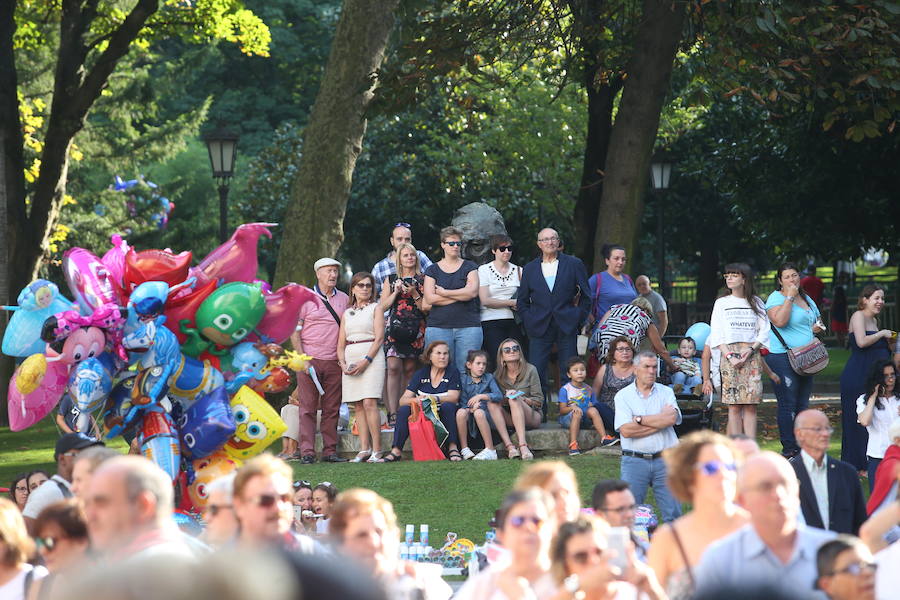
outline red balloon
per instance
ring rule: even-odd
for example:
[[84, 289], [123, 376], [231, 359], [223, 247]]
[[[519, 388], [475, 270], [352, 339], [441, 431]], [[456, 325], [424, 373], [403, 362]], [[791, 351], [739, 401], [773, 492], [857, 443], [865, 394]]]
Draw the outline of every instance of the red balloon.
[[187, 280], [193, 253], [187, 251], [176, 255], [169, 251], [152, 249], [139, 252], [130, 249], [125, 255], [125, 266], [123, 280], [123, 287], [126, 294], [130, 295], [139, 284], [149, 281], [162, 281], [173, 287]]
[[208, 255], [196, 268], [192, 269], [192, 274], [198, 278], [198, 282], [204, 283], [208, 280], [221, 280], [225, 283], [239, 281], [250, 283], [255, 280], [258, 268], [257, 247], [260, 236], [265, 235], [271, 239], [273, 234], [268, 229], [277, 225], [273, 223], [250, 223], [241, 225], [236, 229], [231, 238]]
[[280, 344], [289, 338], [296, 328], [301, 307], [307, 302], [314, 302], [316, 294], [308, 288], [295, 283], [289, 283], [275, 292], [265, 295], [266, 313], [255, 329], [252, 335], [264, 342], [272, 342]]
[[201, 286], [197, 286], [194, 290], [189, 293], [172, 298], [167, 301], [164, 313], [166, 317], [164, 325], [176, 335], [180, 344], [185, 342], [187, 338], [180, 330], [180, 320], [187, 318], [190, 322], [190, 326], [194, 326], [194, 316], [201, 303], [217, 288], [217, 282], [213, 280]]

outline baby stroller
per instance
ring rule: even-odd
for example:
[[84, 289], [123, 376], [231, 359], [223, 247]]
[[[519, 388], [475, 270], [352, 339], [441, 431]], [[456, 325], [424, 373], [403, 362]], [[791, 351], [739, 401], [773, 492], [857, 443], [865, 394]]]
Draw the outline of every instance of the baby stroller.
[[[680, 392], [675, 394], [682, 416], [682, 423], [674, 427], [679, 438], [692, 432], [704, 429], [717, 430], [713, 406], [713, 395], [694, 394], [692, 389], [684, 389]], [[663, 361], [659, 360], [659, 373], [658, 382], [668, 386], [671, 382], [671, 374]], [[664, 341], [678, 340], [683, 336], [666, 336]], [[703, 354], [699, 352], [695, 356], [699, 359]], [[677, 356], [677, 352], [672, 352], [673, 357]]]

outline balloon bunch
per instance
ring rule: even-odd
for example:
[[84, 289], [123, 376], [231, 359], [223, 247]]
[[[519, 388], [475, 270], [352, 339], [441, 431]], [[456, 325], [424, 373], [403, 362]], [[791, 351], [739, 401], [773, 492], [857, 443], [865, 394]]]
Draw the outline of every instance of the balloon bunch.
[[[165, 197], [161, 195], [157, 184], [146, 180], [142, 176], [138, 179], [124, 180], [116, 174], [112, 189], [129, 194], [129, 198], [126, 202], [126, 208], [132, 218], [138, 216], [139, 210], [143, 213], [151, 210], [150, 222], [161, 230], [166, 229], [170, 213], [174, 210], [175, 204]], [[150, 198], [145, 198], [143, 194], [147, 194]], [[98, 214], [103, 214], [103, 208]]]
[[287, 389], [291, 382], [291, 371], [303, 370], [309, 357], [281, 348], [295, 328], [302, 305], [316, 297], [310, 289], [291, 283], [273, 292], [266, 282], [256, 280], [258, 239], [274, 224], [255, 223], [238, 226], [232, 237], [192, 268], [192, 253], [153, 249], [137, 251], [118, 235], [112, 237], [112, 247], [100, 258], [84, 248], [72, 248], [63, 255], [62, 269], [74, 302], [65, 298], [54, 283], [39, 279], [21, 291], [17, 306], [2, 307], [15, 311], [2, 341], [2, 352], [25, 359], [16, 370], [7, 396], [11, 430], [20, 431], [47, 416], [66, 393], [81, 413], [75, 426], [87, 431], [94, 415], [104, 427], [106, 437], [122, 436], [184, 486], [198, 510], [205, 502], [204, 487], [211, 477], [236, 468], [244, 460], [262, 451], [285, 432], [286, 426], [262, 395]]

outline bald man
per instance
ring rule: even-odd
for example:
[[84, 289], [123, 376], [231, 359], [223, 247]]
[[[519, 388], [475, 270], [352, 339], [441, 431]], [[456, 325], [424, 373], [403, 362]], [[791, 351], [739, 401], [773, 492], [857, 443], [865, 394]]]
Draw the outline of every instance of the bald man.
[[820, 591], [812, 588], [817, 576], [816, 556], [818, 548], [837, 534], [798, 523], [799, 502], [797, 478], [788, 461], [775, 452], [765, 451], [749, 458], [740, 470], [738, 476], [738, 503], [750, 513], [751, 520], [749, 524], [709, 546], [694, 573], [698, 591], [702, 593], [711, 593], [718, 588], [738, 586], [742, 588], [771, 585], [790, 590], [795, 599], [825, 600], [826, 596]]
[[128, 455], [109, 459], [100, 465], [89, 480], [85, 497], [85, 508], [88, 532], [92, 545], [108, 562], [160, 556], [172, 557], [177, 560], [195, 560], [195, 554], [173, 521], [173, 490], [171, 478], [156, 465], [142, 456]]
[[648, 276], [644, 275], [640, 275], [635, 280], [635, 287], [638, 293], [649, 301], [653, 309], [652, 319], [658, 330], [661, 337], [665, 335], [668, 325], [668, 320], [667, 305], [663, 296], [651, 289], [651, 282]]
[[794, 434], [802, 451], [789, 460], [799, 481], [799, 495], [802, 512], [806, 523], [812, 526], [837, 532], [857, 535], [860, 527], [867, 517], [865, 499], [856, 469], [850, 464], [826, 455], [833, 430], [826, 415], [818, 410], [810, 409], [800, 412], [795, 419]]
[[[592, 302], [585, 266], [579, 258], [561, 253], [559, 234], [551, 228], [544, 228], [538, 233], [537, 242], [541, 255], [523, 266], [520, 286], [517, 295], [517, 308], [529, 340], [529, 362], [535, 366], [539, 374], [544, 394], [548, 392], [546, 372], [552, 348], [556, 344], [559, 365], [565, 365], [569, 358], [577, 354], [576, 343], [578, 331], [587, 318]], [[559, 386], [568, 382], [568, 377], [561, 368]]]

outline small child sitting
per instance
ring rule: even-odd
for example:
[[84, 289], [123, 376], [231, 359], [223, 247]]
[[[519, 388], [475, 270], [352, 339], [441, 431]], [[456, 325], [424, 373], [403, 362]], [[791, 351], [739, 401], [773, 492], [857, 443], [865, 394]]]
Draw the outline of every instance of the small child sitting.
[[[493, 375], [486, 372], [488, 356], [484, 350], [470, 350], [467, 355], [466, 374], [462, 375], [459, 408], [456, 413], [457, 428], [460, 435], [461, 455], [463, 459], [488, 460], [497, 460], [497, 453], [494, 448], [491, 430], [492, 421], [489, 413], [488, 402], [501, 403], [502, 393]], [[479, 432], [484, 442], [484, 448], [476, 455], [468, 446], [468, 436], [474, 436]]]
[[694, 340], [689, 337], [685, 337], [680, 340], [678, 350], [678, 356], [672, 358], [679, 370], [671, 375], [671, 382], [670, 386], [676, 394], [686, 391], [700, 396], [702, 389], [701, 360], [695, 356], [696, 352], [696, 346]]
[[616, 442], [616, 438], [607, 434], [590, 385], [586, 385], [587, 365], [585, 360], [577, 356], [570, 359], [567, 364], [567, 374], [570, 381], [561, 388], [558, 395], [559, 411], [560, 415], [559, 420], [560, 425], [569, 429], [569, 455], [577, 455], [581, 453], [576, 440], [581, 427], [589, 427], [593, 426], [600, 436], [602, 446], [608, 446]]

